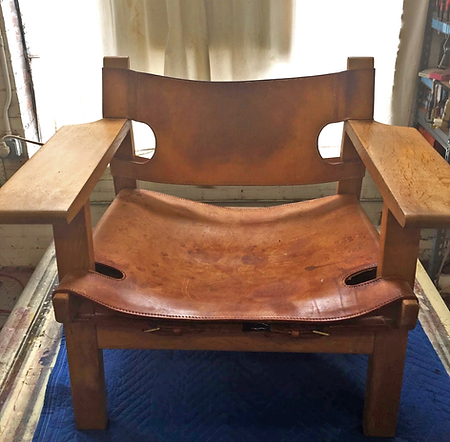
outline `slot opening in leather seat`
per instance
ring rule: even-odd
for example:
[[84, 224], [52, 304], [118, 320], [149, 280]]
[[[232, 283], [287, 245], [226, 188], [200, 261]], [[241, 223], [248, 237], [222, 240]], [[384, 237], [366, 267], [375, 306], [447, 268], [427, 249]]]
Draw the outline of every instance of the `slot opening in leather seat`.
[[96, 262], [95, 265], [95, 270], [96, 272], [109, 277], [116, 279], [123, 279], [125, 274], [121, 271], [115, 268], [108, 265], [102, 263]]
[[377, 270], [377, 266], [359, 271], [349, 276], [345, 279], [345, 284], [351, 286], [371, 281], [375, 279], [376, 278]]

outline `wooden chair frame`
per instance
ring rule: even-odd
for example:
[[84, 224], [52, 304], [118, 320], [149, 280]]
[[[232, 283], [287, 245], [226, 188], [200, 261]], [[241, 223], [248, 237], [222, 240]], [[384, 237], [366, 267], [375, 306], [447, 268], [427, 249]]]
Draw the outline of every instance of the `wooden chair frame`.
[[[107, 423], [107, 409], [102, 350], [112, 348], [295, 352], [312, 352], [370, 354], [364, 412], [364, 431], [368, 436], [394, 436], [397, 421], [408, 332], [417, 323], [418, 303], [413, 300], [403, 300], [396, 322], [388, 326], [370, 327], [362, 333], [345, 326], [309, 339], [296, 339], [297, 334], [294, 330], [290, 336], [272, 333], [242, 333], [240, 326], [230, 324], [227, 330], [212, 327], [200, 333], [184, 333], [176, 328], [165, 333], [143, 333], [148, 322], [137, 320], [134, 324], [110, 325], [96, 321], [94, 303], [66, 293], [57, 293], [53, 300], [58, 322], [64, 322], [76, 425], [80, 429], [104, 429]], [[95, 267], [89, 199], [90, 192], [112, 158], [131, 160], [135, 156], [130, 121], [111, 118], [107, 114], [101, 122], [62, 128], [0, 191], [0, 223], [52, 223], [60, 280], [71, 270], [91, 269]], [[385, 126], [374, 122], [370, 114], [366, 120], [345, 122], [340, 160], [353, 161], [363, 160], [384, 198], [380, 243], [380, 253], [377, 276], [401, 276], [413, 287], [421, 227], [450, 226], [450, 175], [448, 166], [414, 129]], [[337, 193], [360, 196], [362, 177], [339, 181]], [[64, 178], [58, 181], [58, 171], [68, 167], [82, 154], [88, 169], [73, 175], [66, 173]], [[125, 188], [137, 188], [136, 179], [116, 175], [113, 180], [116, 193]], [[105, 66], [125, 69], [129, 68], [128, 58], [112, 57], [105, 59]], [[373, 67], [373, 59], [349, 58], [349, 69]], [[52, 176], [32, 189], [28, 189], [35, 176]], [[50, 186], [62, 186], [63, 193], [53, 194]], [[422, 188], [425, 181], [430, 183], [427, 189]], [[69, 148], [75, 144], [79, 153]], [[412, 149], [422, 154], [411, 155]]]

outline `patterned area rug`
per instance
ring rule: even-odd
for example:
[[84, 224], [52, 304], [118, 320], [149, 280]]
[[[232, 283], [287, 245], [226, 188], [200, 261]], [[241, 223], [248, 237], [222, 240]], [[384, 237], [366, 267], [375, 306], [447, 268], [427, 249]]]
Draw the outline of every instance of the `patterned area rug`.
[[110, 418], [107, 431], [76, 431], [74, 423], [65, 346], [63, 341], [56, 365], [51, 375], [39, 424], [34, 437], [34, 442], [97, 441], [137, 442], [189, 442], [241, 442], [283, 441], [288, 442], [349, 442], [372, 441], [419, 442], [450, 442], [450, 379], [421, 327], [417, 327], [410, 335], [397, 437], [390, 439], [367, 438], [362, 435], [362, 415], [367, 364], [367, 357], [358, 355], [249, 353], [226, 352], [109, 350], [104, 352]]

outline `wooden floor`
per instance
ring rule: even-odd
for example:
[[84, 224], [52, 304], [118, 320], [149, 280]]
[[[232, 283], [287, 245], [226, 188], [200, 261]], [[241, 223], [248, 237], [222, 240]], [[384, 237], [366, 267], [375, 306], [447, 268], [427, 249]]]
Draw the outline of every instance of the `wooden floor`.
[[[48, 378], [54, 365], [59, 348], [62, 331], [61, 325], [55, 322], [51, 304], [51, 291], [56, 281], [56, 264], [53, 247], [49, 249], [34, 273], [0, 335], [0, 403], [2, 407], [0, 411], [0, 438], [1, 442], [31, 441], [37, 424], [42, 407]], [[450, 376], [450, 313], [419, 262], [415, 291], [420, 300], [421, 308], [419, 319]]]

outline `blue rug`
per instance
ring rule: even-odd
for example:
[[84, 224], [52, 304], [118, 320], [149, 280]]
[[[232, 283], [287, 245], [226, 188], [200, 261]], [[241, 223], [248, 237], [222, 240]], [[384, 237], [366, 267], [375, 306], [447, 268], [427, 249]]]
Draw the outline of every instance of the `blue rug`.
[[163, 351], [109, 350], [104, 352], [108, 395], [109, 425], [106, 431], [75, 431], [65, 347], [63, 343], [47, 389], [43, 411], [34, 438], [34, 442], [103, 441], [132, 442], [207, 442], [262, 442], [266, 441], [303, 442], [348, 442], [371, 441], [419, 442], [450, 442], [450, 379], [422, 329], [418, 327], [410, 335], [397, 437], [392, 439], [365, 438], [361, 428], [367, 361], [367, 356], [351, 355], [202, 352], [198, 351]]

